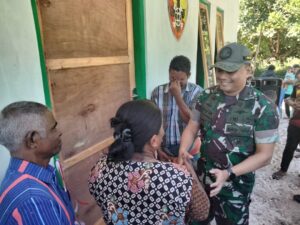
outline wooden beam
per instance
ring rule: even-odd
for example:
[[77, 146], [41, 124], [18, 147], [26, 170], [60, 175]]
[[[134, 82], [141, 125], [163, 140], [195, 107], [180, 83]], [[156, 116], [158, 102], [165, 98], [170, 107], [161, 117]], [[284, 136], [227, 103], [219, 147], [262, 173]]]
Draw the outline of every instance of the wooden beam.
[[49, 59], [46, 61], [46, 65], [48, 70], [56, 70], [72, 68], [88, 67], [95, 66], [111, 65], [116, 64], [129, 64], [130, 60], [129, 56], [116, 56], [114, 57], [98, 57], [78, 58], [57, 59]]
[[98, 152], [99, 152], [108, 147], [113, 143], [114, 139], [113, 137], [109, 137], [103, 141], [73, 156], [62, 162], [63, 168], [65, 170], [70, 168], [79, 162], [89, 157]]

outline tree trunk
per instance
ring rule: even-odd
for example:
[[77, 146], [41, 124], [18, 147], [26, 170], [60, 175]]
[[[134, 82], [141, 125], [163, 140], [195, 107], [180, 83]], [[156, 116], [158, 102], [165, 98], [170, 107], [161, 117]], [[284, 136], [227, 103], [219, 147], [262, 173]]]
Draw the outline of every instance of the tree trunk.
[[280, 40], [280, 34], [278, 30], [277, 33], [277, 37], [276, 50], [276, 54], [278, 60], [280, 54], [279, 54]]
[[257, 58], [260, 50], [260, 46], [263, 32], [262, 33], [263, 29], [263, 25], [262, 24], [260, 31], [260, 33], [258, 43], [256, 49], [256, 53], [254, 59], [254, 67], [253, 74], [254, 74], [257, 67]]

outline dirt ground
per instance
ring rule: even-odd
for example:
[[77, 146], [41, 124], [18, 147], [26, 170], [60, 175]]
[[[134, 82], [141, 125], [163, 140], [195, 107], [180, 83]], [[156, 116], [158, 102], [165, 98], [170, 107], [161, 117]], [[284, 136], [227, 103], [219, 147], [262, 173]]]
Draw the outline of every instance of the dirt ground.
[[[250, 206], [250, 225], [300, 225], [300, 204], [292, 200], [294, 194], [300, 194], [300, 158], [296, 158], [294, 157], [290, 165], [287, 175], [280, 180], [273, 180], [271, 176], [273, 172], [278, 170], [280, 165], [282, 153], [285, 146], [287, 129], [288, 123], [288, 119], [281, 119], [279, 130], [280, 134], [280, 140], [276, 147], [271, 164], [261, 169], [256, 172], [256, 182], [252, 198], [252, 202]], [[300, 156], [300, 153], [295, 152], [295, 156]]]

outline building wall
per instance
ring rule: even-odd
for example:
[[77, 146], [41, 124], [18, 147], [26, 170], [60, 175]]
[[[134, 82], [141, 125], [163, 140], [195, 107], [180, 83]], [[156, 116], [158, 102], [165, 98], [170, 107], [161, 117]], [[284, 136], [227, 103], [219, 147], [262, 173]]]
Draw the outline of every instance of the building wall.
[[[8, 104], [15, 101], [26, 100], [36, 101], [44, 104], [44, 94], [42, 82], [42, 78], [36, 36], [35, 27], [30, 0], [11, 0], [7, 1], [0, 1], [0, 85], [0, 109], [1, 109]], [[0, 145], [0, 181], [2, 180], [9, 161], [9, 153]]]
[[[217, 7], [223, 10], [224, 14], [224, 43], [226, 44], [230, 42], [236, 42], [237, 40], [238, 23], [239, 17], [239, 1], [237, 0], [217, 0], [215, 1], [210, 1], [211, 7], [210, 16], [210, 20], [211, 40], [212, 52], [214, 53], [215, 49], [216, 27], [216, 19]], [[213, 56], [214, 58], [214, 54], [212, 54]]]
[[[170, 61], [174, 56], [182, 54], [190, 58], [191, 62], [191, 73], [190, 82], [196, 82], [196, 57], [197, 53], [198, 25], [199, 0], [189, 0], [187, 21], [182, 35], [179, 41], [177, 41], [172, 32], [169, 20], [167, 4], [167, 1], [157, 0], [145, 0], [144, 8], [145, 14], [145, 34], [146, 64], [146, 89], [147, 97], [149, 98], [153, 89], [158, 85], [163, 83], [168, 82], [168, 69]], [[217, 7], [221, 8], [224, 12], [224, 43], [229, 42], [237, 41], [238, 18], [239, 4], [238, 0], [217, 0], [208, 2], [211, 4], [210, 19], [210, 27], [211, 39], [212, 55], [214, 56], [215, 47], [216, 17]]]
[[187, 20], [183, 33], [179, 41], [175, 37], [172, 32], [169, 19], [167, 1], [155, 0], [145, 0], [145, 26], [146, 72], [146, 85], [147, 97], [150, 97], [152, 90], [159, 84], [168, 82], [168, 72], [169, 64], [172, 58], [177, 55], [186, 55], [191, 61], [192, 68], [191, 69], [191, 75], [190, 80], [195, 83], [196, 75], [196, 66], [197, 42], [198, 12], [199, 0], [190, 0], [189, 2]]

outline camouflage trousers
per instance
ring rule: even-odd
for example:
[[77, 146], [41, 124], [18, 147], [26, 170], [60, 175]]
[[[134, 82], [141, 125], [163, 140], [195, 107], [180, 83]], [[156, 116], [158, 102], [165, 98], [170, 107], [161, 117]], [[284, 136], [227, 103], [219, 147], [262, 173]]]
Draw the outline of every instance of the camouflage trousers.
[[249, 223], [249, 209], [250, 199], [238, 198], [232, 197], [231, 199], [225, 198], [221, 195], [212, 198], [212, 203], [215, 208], [214, 214], [215, 216], [216, 223], [219, 225], [248, 225]]
[[225, 184], [221, 191], [218, 195], [211, 198], [210, 199], [211, 206], [210, 211], [209, 217], [206, 221], [198, 222], [194, 221], [191, 225], [207, 225], [215, 218], [217, 225], [249, 225], [249, 212], [250, 198], [250, 194], [243, 194], [235, 189], [230, 181], [230, 183]]

